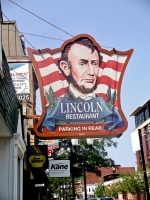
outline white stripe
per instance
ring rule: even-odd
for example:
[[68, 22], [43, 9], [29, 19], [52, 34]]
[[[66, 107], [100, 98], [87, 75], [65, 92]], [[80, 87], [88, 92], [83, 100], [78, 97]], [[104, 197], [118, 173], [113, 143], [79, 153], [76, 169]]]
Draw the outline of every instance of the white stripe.
[[34, 57], [37, 62], [39, 61], [43, 61], [43, 60], [48, 58], [51, 57], [52, 57], [49, 52], [44, 52], [46, 53], [37, 54], [33, 54]]
[[110, 56], [109, 55], [104, 53], [100, 53], [103, 58], [102, 60], [105, 62], [108, 62], [108, 60], [118, 61], [120, 63], [124, 63], [126, 61], [127, 57], [127, 55], [123, 55], [113, 54]]
[[103, 69], [99, 68], [99, 71], [98, 76], [101, 77], [103, 72]]
[[[102, 84], [98, 84], [100, 85], [97, 85], [96, 93], [102, 93], [106, 94], [108, 89], [108, 85]], [[112, 94], [115, 90], [111, 88], [111, 92]]]
[[[126, 61], [127, 55], [123, 55], [113, 54], [109, 56], [108, 54], [101, 52], [100, 51], [100, 55], [103, 57], [103, 61], [106, 62], [109, 60], [114, 60], [114, 61], [118, 60], [119, 63], [124, 63]], [[48, 52], [44, 52], [46, 53], [37, 54], [33, 54], [34, 57], [37, 62], [39, 61], [43, 61], [43, 60], [48, 58], [50, 57], [55, 58], [53, 59], [60, 58], [61, 56], [61, 52], [57, 52], [52, 54], [52, 55]]]
[[68, 82], [66, 81], [68, 80], [63, 80], [62, 82], [64, 87], [62, 88], [65, 88], [69, 86]]
[[53, 59], [60, 58], [61, 56], [61, 52], [57, 52], [52, 54]]
[[[51, 64], [43, 68], [39, 68], [39, 70], [41, 74], [41, 76], [46, 76], [50, 74], [51, 73], [58, 71], [60, 73], [61, 73], [59, 69], [58, 68], [54, 62], [53, 64]], [[117, 72], [114, 70], [110, 68], [105, 68], [103, 69], [99, 68], [99, 74], [98, 74], [100, 78], [102, 75], [107, 75], [108, 77], [108, 75], [112, 77], [114, 76], [114, 78], [117, 74], [117, 79], [118, 81], [121, 73], [122, 72]]]
[[100, 70], [98, 76], [101, 77], [104, 75], [107, 76], [116, 81], [119, 81], [121, 73], [122, 72], [116, 72], [115, 70], [108, 68], [104, 68], [106, 69], [101, 70], [103, 69]]
[[[53, 64], [51, 64], [43, 68], [39, 68], [41, 75], [41, 76], [45, 76], [50, 74], [51, 73], [56, 72], [54, 71], [59, 71], [60, 72], [59, 68], [58, 67], [54, 62]], [[103, 69], [99, 68], [99, 76], [101, 77], [103, 74], [104, 72], [104, 75], [112, 74], [116, 73], [116, 71], [112, 70], [114, 69], [109, 68], [105, 68]], [[119, 78], [120, 74], [120, 72], [117, 72], [117, 74], [117, 80]]]
[[58, 66], [57, 67], [55, 63], [54, 63], [52, 64], [51, 64], [43, 68], [39, 68], [40, 73], [42, 77], [45, 76], [46, 76], [54, 72], [58, 71], [59, 73]]

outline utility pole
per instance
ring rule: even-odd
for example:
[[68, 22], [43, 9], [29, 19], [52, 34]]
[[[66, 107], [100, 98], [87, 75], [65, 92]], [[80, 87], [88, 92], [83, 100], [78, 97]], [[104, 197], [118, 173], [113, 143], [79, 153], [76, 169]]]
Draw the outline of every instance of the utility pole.
[[142, 162], [143, 170], [144, 178], [146, 189], [146, 199], [149, 200], [150, 200], [149, 193], [148, 179], [147, 178], [146, 168], [144, 156], [143, 143], [142, 142], [141, 129], [138, 129], [139, 140], [140, 142], [141, 154]]

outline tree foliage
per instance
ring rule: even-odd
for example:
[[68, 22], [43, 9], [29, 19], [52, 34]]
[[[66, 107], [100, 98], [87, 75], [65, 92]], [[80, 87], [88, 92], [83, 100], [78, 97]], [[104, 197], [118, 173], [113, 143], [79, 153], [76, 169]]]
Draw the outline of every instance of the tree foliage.
[[140, 195], [140, 193], [144, 193], [145, 189], [145, 183], [144, 185], [143, 176], [141, 180], [141, 175], [139, 173], [135, 172], [136, 173], [128, 173], [121, 175], [122, 179], [123, 179], [122, 184], [123, 182], [122, 187], [125, 189], [126, 193], [130, 193], [134, 195], [136, 194]]
[[83, 175], [83, 157], [84, 155], [85, 165], [85, 171], [90, 172], [92, 172], [100, 176], [100, 173], [99, 168], [103, 166], [108, 167], [114, 166], [115, 164], [114, 160], [110, 158], [108, 158], [108, 154], [106, 150], [106, 147], [110, 147], [112, 146], [116, 147], [117, 145], [117, 143], [108, 138], [104, 138], [102, 139], [94, 139], [93, 145], [89, 147], [87, 144], [86, 139], [80, 139], [79, 142], [80, 145], [78, 145], [75, 147], [72, 146], [71, 141], [72, 140], [61, 140], [60, 143], [60, 147], [54, 151], [54, 152], [51, 157], [54, 159], [70, 159], [71, 163], [71, 173], [73, 172], [75, 177], [79, 177]]
[[[121, 174], [120, 177], [117, 182], [113, 183], [110, 187], [105, 186], [104, 188], [103, 186], [103, 196], [108, 196], [117, 197], [119, 193], [124, 194], [125, 194], [129, 193], [133, 195], [137, 194], [139, 198], [141, 193], [142, 194], [145, 193], [145, 184], [143, 180], [143, 176], [141, 176], [141, 173], [137, 172], [133, 173], [129, 173]], [[96, 195], [98, 194], [99, 196], [99, 186], [100, 188], [102, 187], [100, 184], [96, 190]], [[98, 195], [97, 197], [99, 197]]]
[[109, 187], [111, 188], [106, 188], [105, 191], [106, 196], [117, 197], [118, 197], [119, 187], [118, 189], [118, 184], [114, 183], [116, 184], [113, 184]]
[[103, 184], [99, 184], [95, 191], [96, 198], [97, 197], [99, 198], [105, 196], [105, 190]]
[[[117, 147], [117, 143], [108, 138], [109, 139], [104, 138], [106, 139], [94, 139], [93, 145], [89, 147], [87, 144], [86, 139], [80, 139], [79, 142], [80, 145], [73, 147], [71, 143], [71, 140], [60, 140], [59, 148], [54, 151], [51, 157], [53, 159], [58, 160], [69, 159], [70, 161], [71, 176], [73, 176], [75, 185], [79, 179], [82, 180], [83, 178], [83, 157], [84, 155], [85, 165], [85, 171], [88, 172], [92, 172], [100, 176], [100, 173], [99, 168], [103, 166], [110, 167], [115, 165], [115, 163], [113, 159], [109, 158], [106, 149], [108, 147], [113, 147], [111, 146]], [[56, 193], [60, 196], [64, 195], [64, 194], [59, 186], [63, 186], [66, 182], [68, 182], [72, 183], [72, 177], [67, 177], [69, 178], [49, 178], [50, 183], [50, 187], [51, 193]], [[72, 195], [72, 189], [71, 187], [69, 194], [68, 192], [68, 197]]]
[[[64, 188], [66, 183], [69, 183], [70, 184], [70, 188], [68, 194], [67, 192], [68, 198], [73, 196], [72, 185], [72, 181], [71, 177], [63, 178], [50, 178], [49, 176], [49, 180], [50, 184], [49, 187], [51, 195], [53, 193], [55, 193], [59, 195], [59, 197], [63, 197], [65, 194], [65, 190]], [[75, 179], [75, 182], [79, 181], [77, 180], [79, 179]]]

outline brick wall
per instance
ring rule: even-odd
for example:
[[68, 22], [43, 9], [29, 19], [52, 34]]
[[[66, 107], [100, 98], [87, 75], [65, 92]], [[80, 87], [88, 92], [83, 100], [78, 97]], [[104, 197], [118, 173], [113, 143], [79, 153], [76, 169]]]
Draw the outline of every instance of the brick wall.
[[99, 183], [103, 182], [103, 176], [114, 173], [119, 174], [123, 174], [129, 172], [127, 173], [131, 173], [135, 172], [135, 167], [125, 167], [117, 166], [114, 172], [113, 169], [114, 168], [109, 168], [103, 167], [98, 170], [101, 170], [101, 177], [98, 177], [96, 174], [92, 173], [88, 173], [87, 171], [86, 176], [86, 180], [87, 184], [92, 184]]

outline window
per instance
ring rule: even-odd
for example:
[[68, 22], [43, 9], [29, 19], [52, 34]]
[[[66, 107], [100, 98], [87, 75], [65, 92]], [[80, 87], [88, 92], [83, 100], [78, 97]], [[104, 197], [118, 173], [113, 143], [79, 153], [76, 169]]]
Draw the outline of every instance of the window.
[[135, 126], [138, 127], [140, 123], [139, 116], [140, 115], [136, 115], [135, 118]]
[[149, 104], [148, 104], [143, 108], [142, 109], [138, 114], [137, 112], [137, 115], [135, 117], [135, 126], [138, 127], [140, 125], [149, 118]]
[[146, 121], [149, 117], [149, 113], [148, 106], [146, 106], [144, 110], [144, 115]]

